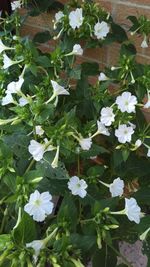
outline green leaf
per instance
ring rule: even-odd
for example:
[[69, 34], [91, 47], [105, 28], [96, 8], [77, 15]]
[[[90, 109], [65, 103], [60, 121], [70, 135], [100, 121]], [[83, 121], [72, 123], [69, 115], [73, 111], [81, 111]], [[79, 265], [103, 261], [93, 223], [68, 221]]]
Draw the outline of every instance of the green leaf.
[[72, 80], [73, 79], [79, 80], [81, 77], [81, 65], [79, 65], [75, 67], [69, 72], [69, 76]]
[[0, 235], [0, 251], [2, 251], [6, 249], [7, 247], [11, 242], [11, 235], [7, 234], [2, 234], [4, 235]]
[[99, 64], [97, 63], [84, 62], [83, 64], [82, 62], [82, 74], [86, 76], [94, 76], [99, 74]]
[[35, 223], [31, 217], [26, 213], [23, 213], [23, 215], [21, 219], [21, 221], [17, 227], [12, 232], [14, 241], [18, 244], [25, 244], [30, 242], [36, 239], [36, 228]]
[[108, 267], [112, 266], [110, 267], [116, 267], [117, 262], [117, 258], [116, 256], [108, 246], [107, 248], [104, 244], [101, 250], [97, 250], [94, 255], [92, 259], [92, 267], [98, 267], [103, 266]]
[[128, 40], [128, 38], [126, 32], [120, 25], [113, 23], [111, 25], [112, 31], [112, 35], [115, 40], [116, 41], [120, 43], [124, 42], [124, 41]]
[[34, 36], [33, 41], [33, 42], [38, 43], [44, 43], [48, 41], [52, 38], [49, 31], [42, 31], [44, 32], [39, 32]]

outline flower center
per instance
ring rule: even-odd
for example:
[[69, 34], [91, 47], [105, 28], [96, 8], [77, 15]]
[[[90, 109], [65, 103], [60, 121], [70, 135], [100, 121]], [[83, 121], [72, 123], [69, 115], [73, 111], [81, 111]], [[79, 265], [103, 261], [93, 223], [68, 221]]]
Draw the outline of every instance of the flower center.
[[34, 202], [35, 206], [38, 206], [38, 208], [41, 204], [41, 200], [39, 199], [38, 199]]
[[81, 187], [80, 183], [77, 183], [77, 188], [80, 188]]

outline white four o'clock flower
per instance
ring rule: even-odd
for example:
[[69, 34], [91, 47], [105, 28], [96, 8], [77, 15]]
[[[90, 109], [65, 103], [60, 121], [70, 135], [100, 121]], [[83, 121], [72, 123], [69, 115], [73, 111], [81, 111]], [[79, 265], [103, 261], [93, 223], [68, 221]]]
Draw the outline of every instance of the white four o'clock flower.
[[39, 161], [43, 158], [45, 152], [54, 150], [55, 148], [51, 145], [46, 143], [42, 144], [38, 142], [35, 140], [31, 140], [30, 143], [29, 148], [28, 146], [29, 153], [33, 156], [34, 160]]
[[74, 11], [71, 11], [69, 15], [69, 24], [72, 28], [73, 29], [79, 28], [82, 24], [83, 22], [82, 8], [78, 8]]
[[121, 177], [116, 178], [113, 182], [113, 183], [110, 184], [109, 189], [112, 196], [113, 197], [122, 196], [124, 187], [124, 181], [119, 178]]
[[98, 121], [97, 122], [97, 129], [96, 133], [91, 136], [91, 138], [95, 137], [96, 135], [101, 134], [108, 136], [110, 136], [110, 134], [108, 130], [102, 122]]
[[118, 105], [118, 109], [122, 111], [120, 112], [126, 112], [130, 113], [135, 112], [135, 107], [137, 103], [137, 99], [136, 96], [130, 94], [132, 93], [129, 92], [123, 92], [122, 95], [117, 97], [116, 100], [116, 104]]
[[150, 149], [149, 147], [147, 154], [148, 157], [150, 157]]
[[36, 125], [38, 126], [35, 126], [35, 133], [40, 136], [42, 136], [44, 133], [44, 131], [40, 125]]
[[82, 149], [85, 150], [89, 150], [90, 149], [92, 145], [92, 141], [91, 137], [87, 138], [81, 138], [79, 139], [79, 143]]
[[55, 16], [55, 23], [57, 23], [61, 21], [61, 20], [64, 16], [63, 12], [61, 11], [60, 11], [56, 13]]
[[3, 106], [7, 105], [11, 103], [14, 103], [15, 102], [11, 94], [9, 93], [7, 93], [5, 97], [2, 98], [2, 104], [1, 102], [2, 106]]
[[59, 85], [56, 81], [51, 80], [51, 82], [53, 89], [53, 93], [51, 97], [46, 103], [47, 104], [53, 100], [54, 98], [58, 98], [59, 95], [69, 95], [70, 94], [64, 87]]
[[144, 34], [144, 38], [141, 44], [141, 47], [144, 48], [148, 48], [147, 36], [145, 35]]
[[17, 61], [14, 61], [9, 58], [6, 54], [3, 54], [3, 69], [6, 69], [15, 64], [18, 64], [24, 60]]
[[16, 93], [20, 93], [22, 85], [23, 85], [24, 81], [24, 79], [20, 76], [18, 81], [16, 82], [13, 81], [8, 84], [7, 87], [6, 93], [10, 93], [11, 94]]
[[13, 11], [19, 8], [21, 8], [21, 1], [19, 0], [17, 1], [13, 1], [11, 4], [12, 9]]
[[144, 108], [150, 108], [150, 90], [147, 90], [147, 93], [148, 99], [144, 106]]
[[140, 223], [141, 213], [141, 209], [138, 205], [136, 199], [132, 198], [129, 199], [125, 198], [125, 213], [130, 221], [133, 221], [138, 224]]
[[128, 127], [126, 124], [122, 124], [120, 125], [119, 125], [118, 129], [115, 130], [115, 135], [118, 139], [119, 142], [125, 144], [123, 143], [129, 142], [130, 144], [132, 136], [132, 135], [134, 132], [133, 127], [129, 127], [131, 126]]
[[24, 106], [28, 104], [30, 102], [26, 99], [28, 98], [22, 97], [19, 99], [19, 106], [23, 107]]
[[137, 139], [135, 143], [135, 145], [136, 149], [140, 147], [142, 145], [142, 141], [139, 139]]
[[77, 55], [83, 55], [83, 50], [80, 44], [75, 44], [73, 47], [73, 49], [72, 54]]
[[51, 201], [52, 197], [50, 193], [48, 192], [39, 193], [38, 189], [37, 191], [36, 189], [35, 192], [30, 195], [29, 201], [24, 207], [25, 212], [29, 214], [31, 216], [33, 216], [33, 219], [38, 222], [40, 222], [44, 221], [48, 214], [49, 216], [52, 212], [54, 205]]
[[71, 177], [68, 183], [68, 187], [71, 191], [73, 195], [77, 195], [81, 197], [82, 198], [84, 198], [85, 197], [87, 193], [86, 189], [88, 186], [86, 182], [82, 179], [80, 181], [79, 177], [75, 176], [74, 176], [72, 177]]
[[113, 113], [113, 109], [110, 107], [105, 107], [107, 108], [102, 108], [101, 113], [100, 121], [106, 126], [110, 126], [115, 119], [115, 114]]
[[57, 168], [58, 166], [59, 155], [59, 151], [60, 147], [58, 145], [57, 148], [55, 156], [53, 162], [51, 164], [52, 169], [53, 168]]
[[40, 253], [41, 250], [45, 248], [45, 244], [44, 240], [35, 240], [31, 242], [26, 244], [26, 247], [29, 248], [33, 248], [34, 250], [34, 255], [33, 256], [35, 264], [36, 263], [38, 259], [38, 257]]
[[113, 183], [109, 184], [105, 183], [101, 181], [99, 182], [109, 188], [109, 190], [111, 194], [112, 197], [122, 196], [124, 187], [124, 181], [120, 179], [120, 177], [119, 177], [115, 179], [114, 179]]
[[15, 48], [8, 47], [4, 45], [1, 39], [0, 40], [0, 53], [2, 53], [4, 51], [9, 50], [13, 50]]
[[97, 38], [98, 39], [102, 39], [102, 40], [106, 37], [109, 32], [110, 29], [108, 24], [104, 21], [100, 22], [102, 23], [99, 22], [95, 24], [94, 29], [94, 33]]
[[102, 72], [101, 72], [98, 78], [99, 81], [105, 81], [110, 79]]

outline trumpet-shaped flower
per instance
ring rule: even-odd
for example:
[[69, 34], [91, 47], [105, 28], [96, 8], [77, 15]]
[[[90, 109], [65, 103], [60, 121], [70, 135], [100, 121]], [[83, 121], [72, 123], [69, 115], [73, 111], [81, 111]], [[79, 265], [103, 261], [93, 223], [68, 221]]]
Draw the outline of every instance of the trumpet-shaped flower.
[[13, 1], [11, 4], [12, 9], [13, 11], [19, 8], [21, 8], [21, 1], [19, 0], [17, 1]]
[[118, 109], [122, 111], [120, 112], [126, 112], [130, 113], [135, 112], [135, 107], [137, 103], [137, 98], [129, 92], [123, 92], [122, 95], [117, 97], [116, 100], [116, 104], [118, 105]]
[[53, 88], [53, 93], [51, 97], [46, 103], [47, 104], [53, 100], [55, 97], [57, 99], [59, 95], [69, 95], [70, 93], [62, 86], [61, 86], [56, 82], [52, 80], [51, 79], [51, 83]]
[[11, 60], [6, 54], [3, 54], [3, 69], [6, 69], [15, 64], [18, 64], [24, 60], [15, 61]]
[[142, 141], [139, 139], [137, 139], [135, 143], [135, 147], [136, 149], [140, 147], [142, 145]]
[[112, 196], [113, 197], [122, 196], [124, 187], [124, 181], [119, 178], [121, 177], [116, 178], [113, 182], [113, 183], [110, 184], [109, 189]]
[[110, 107], [105, 107], [107, 108], [102, 108], [101, 113], [100, 121], [106, 126], [110, 126], [115, 119], [115, 114], [113, 113], [113, 109]]
[[110, 134], [108, 130], [102, 122], [98, 121], [97, 120], [97, 124], [98, 130], [96, 130], [100, 133], [98, 134], [104, 134], [102, 135], [110, 136]]
[[102, 72], [101, 72], [98, 78], [99, 81], [105, 81], [110, 79]]
[[82, 149], [85, 150], [89, 150], [90, 149], [92, 145], [92, 141], [91, 137], [87, 138], [80, 138], [79, 143]]
[[73, 195], [77, 195], [81, 197], [82, 198], [84, 198], [85, 197], [87, 193], [86, 188], [88, 187], [86, 182], [82, 179], [80, 181], [79, 177], [75, 176], [74, 176], [72, 177], [71, 177], [68, 183], [68, 187], [71, 191]]
[[106, 37], [109, 32], [110, 29], [109, 28], [108, 24], [104, 21], [100, 22], [102, 23], [99, 22], [95, 24], [94, 29], [94, 33], [97, 38], [98, 39], [102, 39], [102, 40]]
[[78, 8], [74, 11], [71, 11], [69, 15], [69, 24], [72, 28], [73, 29], [79, 28], [82, 24], [83, 22], [82, 8]]
[[64, 16], [63, 12], [61, 11], [60, 11], [56, 13], [55, 16], [55, 23], [57, 23], [61, 21], [61, 20]]
[[29, 248], [33, 248], [34, 250], [34, 255], [33, 256], [35, 264], [36, 263], [38, 259], [38, 257], [40, 253], [41, 250], [45, 248], [45, 244], [44, 240], [35, 240], [31, 242], [26, 244], [26, 247]]
[[14, 100], [11, 94], [9, 93], [7, 93], [6, 96], [5, 95], [2, 99], [2, 104], [1, 102], [2, 106], [3, 106], [7, 105], [11, 103], [14, 103]]
[[144, 108], [150, 108], [150, 90], [147, 90], [147, 97], [148, 97], [147, 101], [144, 106]]
[[141, 47], [144, 48], [148, 48], [147, 36], [145, 35], [144, 34], [144, 38], [141, 44]]
[[24, 106], [28, 104], [30, 102], [26, 99], [28, 98], [22, 97], [19, 99], [19, 106], [23, 107]]
[[37, 135], [42, 136], [44, 133], [44, 131], [40, 125], [36, 125], [38, 126], [35, 126], [35, 131]]
[[147, 156], [150, 157], [150, 148], [148, 148]]
[[59, 151], [60, 147], [58, 145], [57, 147], [56, 154], [52, 163], [51, 164], [52, 168], [57, 168], [58, 166], [59, 155]]
[[115, 130], [115, 135], [118, 139], [119, 142], [125, 144], [123, 143], [130, 142], [131, 142], [132, 135], [134, 132], [133, 127], [130, 127], [129, 125], [129, 127], [125, 124], [121, 124], [123, 125], [119, 125], [118, 129]]
[[38, 189], [37, 191], [36, 189], [35, 192], [30, 195], [29, 201], [24, 207], [25, 212], [26, 212], [31, 216], [33, 216], [33, 219], [38, 222], [40, 222], [44, 221], [48, 214], [49, 216], [52, 212], [54, 205], [51, 201], [52, 197], [50, 193], [48, 192], [39, 193]]
[[77, 55], [83, 55], [83, 50], [80, 44], [75, 44], [73, 47], [73, 49], [72, 54]]
[[13, 50], [15, 48], [11, 48], [4, 45], [1, 39], [0, 40], [0, 53], [2, 53], [4, 51], [9, 50]]
[[20, 79], [16, 82], [13, 81], [8, 84], [7, 87], [6, 93], [11, 93], [11, 94], [15, 93], [19, 93], [21, 90], [21, 88], [24, 82], [24, 79], [21, 77], [18, 78]]
[[29, 153], [33, 156], [34, 160], [39, 161], [43, 158], [45, 152], [54, 150], [55, 148], [51, 145], [46, 143], [42, 144], [38, 142], [35, 140], [31, 140], [30, 143], [29, 148], [28, 146]]
[[138, 224], [140, 223], [141, 212], [141, 208], [138, 205], [136, 201], [136, 199], [132, 198], [129, 199], [125, 198], [125, 213], [130, 221], [133, 221]]

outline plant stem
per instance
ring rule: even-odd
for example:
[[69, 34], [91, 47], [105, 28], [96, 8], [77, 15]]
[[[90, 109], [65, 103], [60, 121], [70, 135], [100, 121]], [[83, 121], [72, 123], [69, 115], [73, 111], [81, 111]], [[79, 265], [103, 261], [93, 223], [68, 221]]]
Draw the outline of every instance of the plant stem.
[[35, 161], [33, 158], [32, 160], [27, 168], [25, 172], [25, 174], [31, 169]]

